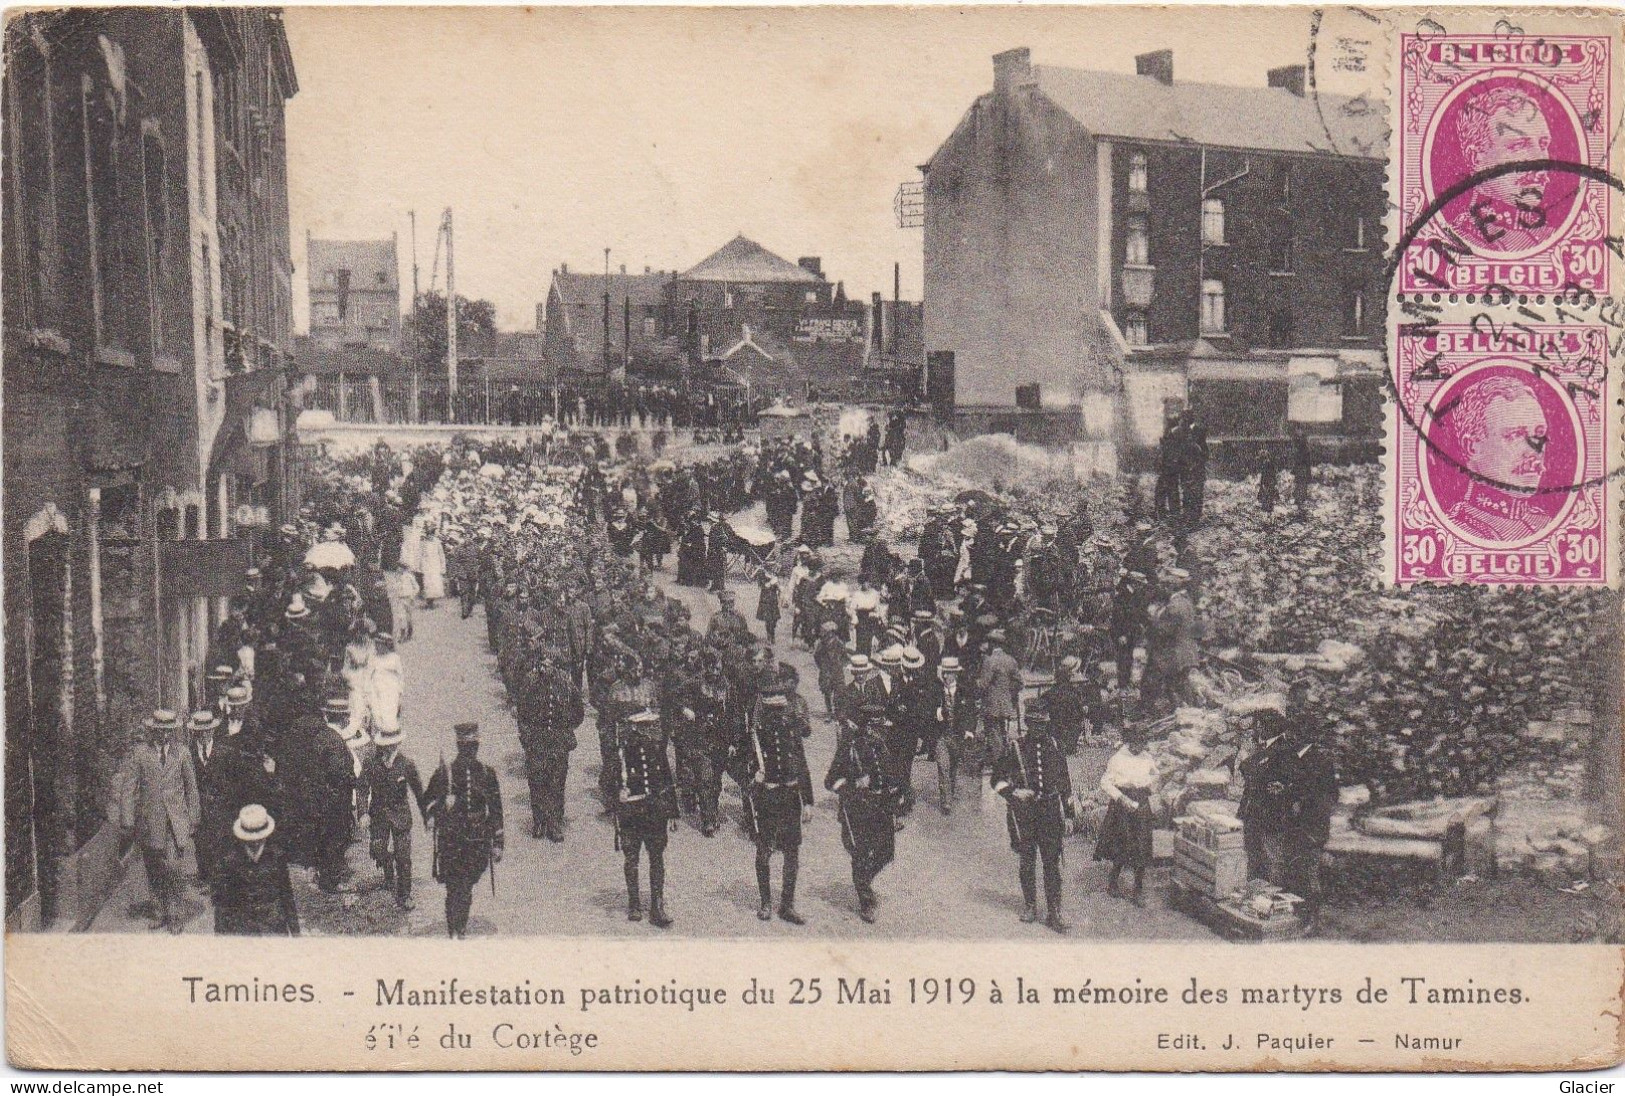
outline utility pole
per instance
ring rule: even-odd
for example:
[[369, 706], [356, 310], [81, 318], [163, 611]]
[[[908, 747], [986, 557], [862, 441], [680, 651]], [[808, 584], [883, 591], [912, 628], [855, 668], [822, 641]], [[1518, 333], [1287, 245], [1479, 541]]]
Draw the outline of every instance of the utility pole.
[[447, 349], [448, 395], [453, 399], [457, 394], [458, 373], [457, 322], [457, 312], [453, 257], [453, 217], [451, 208], [447, 207], [444, 213], [444, 223], [447, 277], [446, 306], [447, 328]]
[[610, 319], [610, 247], [605, 247], [604, 252], [603, 336], [602, 360], [604, 369], [608, 373], [610, 357], [612, 350]]
[[412, 273], [412, 294], [410, 315], [411, 331], [411, 384], [409, 410], [409, 421], [415, 424], [420, 421], [419, 395], [420, 391], [421, 348], [419, 324], [419, 269], [416, 242], [416, 227], [415, 210], [408, 210], [411, 227]]

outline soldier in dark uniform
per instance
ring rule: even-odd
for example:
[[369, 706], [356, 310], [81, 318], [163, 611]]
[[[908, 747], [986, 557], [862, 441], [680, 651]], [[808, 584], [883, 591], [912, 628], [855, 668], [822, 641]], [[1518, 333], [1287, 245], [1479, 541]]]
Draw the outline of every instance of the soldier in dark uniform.
[[1007, 800], [1007, 823], [1012, 849], [1019, 854], [1019, 876], [1024, 899], [1023, 924], [1037, 921], [1036, 876], [1037, 861], [1042, 858], [1047, 912], [1046, 925], [1059, 933], [1066, 929], [1061, 917], [1062, 884], [1060, 862], [1066, 817], [1071, 814], [1071, 784], [1065, 753], [1050, 733], [1047, 713], [1036, 707], [1027, 710], [1025, 724], [1015, 720], [1014, 731], [993, 767], [991, 786]]
[[628, 921], [639, 921], [643, 919], [639, 882], [640, 852], [648, 851], [650, 893], [649, 922], [657, 928], [667, 928], [673, 923], [666, 913], [664, 903], [664, 857], [669, 831], [675, 834], [679, 815], [675, 783], [667, 752], [667, 740], [657, 712], [647, 709], [631, 714], [620, 742], [616, 786], [616, 839], [623, 856], [628, 898]]
[[564, 795], [570, 752], [577, 746], [576, 730], [584, 719], [584, 706], [572, 672], [559, 663], [568, 653], [544, 651], [535, 667], [521, 671], [522, 681], [516, 706], [520, 743], [524, 751], [526, 772], [530, 793], [533, 837], [546, 837], [555, 843], [563, 841]]
[[851, 857], [853, 881], [859, 904], [859, 917], [867, 923], [874, 923], [878, 899], [872, 887], [876, 877], [894, 859], [897, 814], [902, 790], [897, 786], [892, 772], [885, 707], [871, 704], [860, 710], [862, 730], [838, 745], [825, 779], [825, 788], [838, 794], [843, 845]]
[[369, 851], [372, 859], [382, 869], [386, 887], [393, 887], [398, 905], [404, 910], [412, 910], [412, 804], [415, 799], [420, 813], [424, 810], [425, 790], [416, 764], [399, 752], [403, 734], [398, 725], [391, 728], [380, 728], [374, 735], [375, 750], [366, 758], [360, 780], [359, 812], [370, 817]]
[[299, 918], [291, 884], [287, 859], [280, 846], [269, 841], [275, 830], [275, 821], [261, 804], [244, 805], [231, 829], [237, 839], [222, 857], [213, 894], [216, 934], [300, 936]]
[[773, 917], [770, 870], [772, 852], [779, 851], [784, 856], [783, 877], [778, 914], [781, 919], [799, 926], [806, 922], [795, 910], [795, 892], [803, 825], [810, 820], [812, 786], [801, 733], [789, 716], [790, 705], [782, 684], [774, 682], [764, 688], [745, 730], [745, 741], [736, 746], [736, 753], [744, 756], [746, 807], [756, 845], [755, 865], [760, 899], [758, 918], [765, 921]]
[[1338, 799], [1338, 779], [1330, 753], [1319, 743], [1304, 704], [1304, 686], [1296, 683], [1289, 693], [1289, 716], [1266, 710], [1257, 716], [1257, 749], [1239, 765], [1245, 783], [1238, 814], [1243, 824], [1250, 877], [1266, 879], [1305, 900], [1300, 910], [1313, 925], [1322, 900], [1319, 860], [1329, 835], [1330, 819]]
[[504, 843], [503, 816], [500, 789], [495, 770], [478, 760], [479, 724], [470, 722], [455, 725], [457, 756], [448, 764], [442, 764], [431, 778], [424, 797], [425, 815], [435, 829], [435, 878], [446, 885], [447, 932], [451, 938], [465, 938], [474, 887], [488, 867], [501, 861]]

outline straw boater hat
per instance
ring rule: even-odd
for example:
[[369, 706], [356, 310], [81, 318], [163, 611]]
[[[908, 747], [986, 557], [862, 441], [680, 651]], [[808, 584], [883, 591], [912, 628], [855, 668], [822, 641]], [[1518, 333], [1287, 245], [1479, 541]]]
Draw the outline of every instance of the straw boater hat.
[[308, 618], [310, 613], [301, 594], [294, 593], [285, 612], [285, 617], [290, 620], [298, 620]]
[[241, 684], [230, 687], [225, 693], [224, 700], [228, 707], [237, 708], [245, 707], [251, 702], [252, 696], [250, 688], [246, 685]]
[[221, 720], [217, 712], [210, 710], [201, 710], [192, 712], [187, 725], [189, 730], [195, 733], [199, 733], [217, 730], [221, 724]]
[[878, 663], [885, 666], [901, 665], [904, 658], [902, 647], [894, 644], [883, 649], [875, 658]]
[[925, 662], [923, 654], [914, 646], [903, 647], [901, 654], [902, 664], [907, 668], [916, 669], [924, 666]]
[[849, 667], [854, 670], [866, 670], [871, 668], [871, 661], [868, 655], [861, 652], [854, 652], [849, 659]]
[[940, 660], [938, 668], [942, 672], [960, 672], [962, 668], [960, 661], [957, 656], [945, 656]]
[[826, 633], [834, 633], [838, 631], [838, 626], [836, 622], [832, 621], [824, 621], [820, 626], [820, 631]]
[[323, 703], [322, 710], [324, 717], [338, 715], [349, 716], [351, 708], [348, 698], [343, 696], [337, 696], [328, 699]]
[[404, 732], [397, 723], [392, 725], [379, 724], [374, 730], [373, 741], [375, 745], [382, 748], [397, 745], [404, 740]]
[[275, 822], [264, 806], [257, 804], [248, 804], [241, 809], [233, 825], [233, 833], [240, 840], [247, 842], [264, 841], [275, 831]]
[[217, 665], [210, 670], [207, 675], [207, 680], [216, 682], [231, 680], [234, 675], [233, 669], [228, 665]]
[[174, 731], [180, 728], [180, 719], [174, 711], [167, 709], [156, 709], [143, 722], [144, 728], [150, 731], [157, 730]]

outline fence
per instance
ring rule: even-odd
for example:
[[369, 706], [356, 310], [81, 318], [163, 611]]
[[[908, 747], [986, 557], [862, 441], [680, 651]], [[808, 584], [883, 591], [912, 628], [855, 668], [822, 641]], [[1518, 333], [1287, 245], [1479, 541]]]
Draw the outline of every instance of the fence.
[[378, 425], [434, 424], [535, 426], [546, 420], [605, 428], [624, 427], [670, 428], [675, 426], [714, 425], [737, 420], [742, 412], [722, 394], [710, 400], [698, 396], [694, 401], [669, 388], [576, 388], [533, 381], [503, 381], [474, 376], [461, 382], [454, 397], [444, 380], [339, 375], [317, 376], [303, 404], [308, 409], [327, 411], [342, 423]]

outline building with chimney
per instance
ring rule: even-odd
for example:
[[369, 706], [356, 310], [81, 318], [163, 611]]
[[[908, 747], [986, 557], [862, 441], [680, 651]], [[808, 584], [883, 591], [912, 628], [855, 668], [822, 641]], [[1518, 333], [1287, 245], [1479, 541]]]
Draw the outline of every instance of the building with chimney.
[[307, 236], [306, 259], [310, 305], [309, 332], [312, 345], [319, 350], [361, 349], [399, 351], [402, 310], [396, 237], [377, 240], [326, 240]]
[[118, 877], [118, 837], [107, 815], [120, 765], [144, 715], [160, 704], [185, 712], [198, 698], [211, 629], [240, 585], [257, 536], [298, 504], [293, 391], [288, 388], [291, 306], [284, 106], [298, 85], [278, 8], [117, 8], [15, 12], [5, 30], [3, 188], [4, 485], [6, 915], [9, 928], [84, 927]]
[[607, 275], [571, 271], [567, 263], [554, 270], [547, 299], [538, 309], [545, 358], [561, 382], [581, 381], [613, 375], [650, 357], [667, 336], [666, 292], [671, 273], [644, 268], [643, 274], [628, 274], [625, 266]]
[[1362, 434], [1378, 426], [1383, 315], [1381, 226], [1384, 207], [1384, 126], [1380, 111], [1330, 95], [1307, 98], [1302, 65], [1272, 70], [1251, 87], [1179, 82], [1170, 50], [1141, 55], [1133, 75], [1033, 65], [1028, 48], [995, 56], [993, 90], [979, 97], [924, 166], [925, 386], [937, 403], [971, 429], [1008, 430], [1053, 440], [1091, 439], [1133, 449], [1154, 444], [1171, 409], [1192, 408], [1219, 442], [1278, 437], [1292, 421], [1320, 430]]

